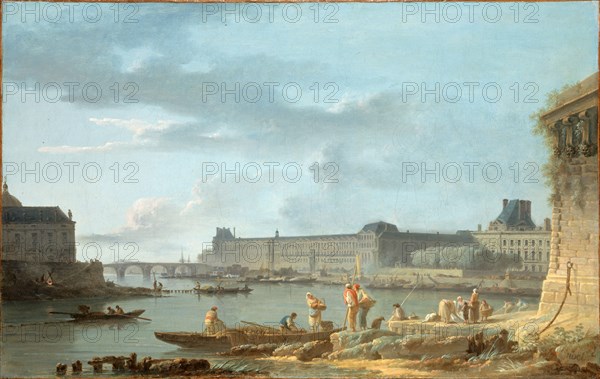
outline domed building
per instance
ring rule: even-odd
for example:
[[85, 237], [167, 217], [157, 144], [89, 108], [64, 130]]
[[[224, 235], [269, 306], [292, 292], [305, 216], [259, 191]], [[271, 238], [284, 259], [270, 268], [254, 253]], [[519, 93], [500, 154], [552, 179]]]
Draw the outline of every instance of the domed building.
[[61, 262], [76, 262], [75, 235], [75, 223], [72, 219], [72, 214], [69, 209], [67, 216], [58, 206], [53, 207], [23, 206], [20, 200], [11, 194], [5, 179], [3, 186], [2, 197], [2, 261]]

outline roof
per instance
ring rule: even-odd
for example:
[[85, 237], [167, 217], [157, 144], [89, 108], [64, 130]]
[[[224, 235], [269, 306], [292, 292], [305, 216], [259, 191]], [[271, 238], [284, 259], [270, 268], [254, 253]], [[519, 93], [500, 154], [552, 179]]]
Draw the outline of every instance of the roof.
[[365, 231], [366, 232], [371, 231], [378, 235], [379, 235], [385, 232], [399, 232], [397, 227], [393, 224], [388, 223], [381, 221], [379, 221], [379, 222], [367, 224], [363, 227], [361, 231]]
[[22, 203], [14, 196], [10, 194], [8, 190], [8, 186], [6, 182], [5, 181], [3, 185], [2, 200], [2, 207], [21, 207]]
[[579, 113], [597, 105], [598, 100], [598, 71], [581, 81], [557, 94], [556, 102], [552, 108], [541, 116], [542, 120], [548, 125], [551, 125], [557, 121], [562, 119], [570, 115]]
[[526, 212], [522, 220], [519, 217], [519, 199], [514, 199], [509, 201], [507, 205], [503, 209], [500, 215], [497, 217], [495, 221], [500, 222], [505, 225], [510, 226], [515, 226], [520, 224], [524, 224], [529, 227], [534, 228], [536, 227], [529, 214]]
[[22, 224], [37, 223], [47, 223], [54, 224], [75, 223], [57, 206], [55, 207], [3, 207], [2, 212], [2, 220], [4, 224], [18, 223]]

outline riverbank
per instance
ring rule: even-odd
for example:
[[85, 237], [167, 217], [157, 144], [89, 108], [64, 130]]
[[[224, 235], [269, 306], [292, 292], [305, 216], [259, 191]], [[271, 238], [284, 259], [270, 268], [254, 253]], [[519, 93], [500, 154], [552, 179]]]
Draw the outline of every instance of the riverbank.
[[6, 301], [37, 300], [68, 299], [73, 298], [120, 297], [153, 296], [153, 292], [150, 288], [138, 287], [129, 287], [119, 286], [114, 283], [104, 279], [102, 263], [98, 261], [90, 262], [75, 262], [63, 263], [55, 262], [42, 264], [33, 262], [11, 261], [2, 261], [1, 300]]
[[[574, 315], [562, 314], [546, 332], [540, 333], [550, 320], [550, 315], [537, 316], [535, 312], [521, 312], [514, 314], [499, 315], [489, 322], [472, 325], [446, 324], [431, 324], [424, 328], [422, 322], [406, 321], [405, 335], [383, 330], [371, 330], [355, 333], [342, 332], [331, 335], [331, 350], [316, 357], [305, 364], [310, 366], [331, 365], [343, 370], [370, 370], [369, 377], [507, 377], [560, 377], [571, 376], [596, 378], [600, 375], [600, 342], [597, 325], [591, 320], [576, 320]], [[276, 354], [286, 348], [275, 350], [272, 357], [262, 359], [269, 361], [301, 360], [297, 353], [300, 348], [291, 346], [292, 354]], [[479, 351], [473, 347], [479, 333], [483, 349]], [[499, 344], [505, 332], [506, 340]]]

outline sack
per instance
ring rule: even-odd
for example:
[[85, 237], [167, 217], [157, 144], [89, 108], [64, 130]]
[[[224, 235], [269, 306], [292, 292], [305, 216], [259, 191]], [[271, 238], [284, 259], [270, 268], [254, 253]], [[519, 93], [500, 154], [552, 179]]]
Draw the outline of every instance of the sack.
[[359, 303], [359, 307], [363, 309], [369, 309], [375, 305], [376, 302], [377, 301], [368, 297], [364, 297]]

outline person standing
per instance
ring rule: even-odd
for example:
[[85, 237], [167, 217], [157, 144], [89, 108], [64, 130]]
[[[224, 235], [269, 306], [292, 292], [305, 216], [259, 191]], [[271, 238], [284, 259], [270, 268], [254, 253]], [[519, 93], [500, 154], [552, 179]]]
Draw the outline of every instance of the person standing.
[[345, 285], [345, 289], [343, 295], [344, 301], [347, 307], [347, 318], [350, 330], [353, 332], [356, 332], [356, 319], [359, 307], [358, 296], [356, 292], [349, 283]]
[[204, 322], [205, 324], [207, 334], [214, 334], [225, 329], [225, 325], [218, 317], [217, 311], [219, 307], [214, 306], [206, 313]]
[[370, 297], [360, 286], [359, 284], [355, 284], [354, 289], [357, 293], [358, 296], [359, 310], [358, 316], [359, 320], [359, 326], [361, 330], [367, 330], [367, 315], [369, 311], [373, 306], [375, 304], [375, 300]]
[[480, 306], [478, 297], [479, 295], [477, 289], [478, 288], [474, 288], [472, 293], [471, 296], [469, 304], [470, 310], [469, 322], [476, 323], [478, 322], [479, 318], [479, 308]]
[[307, 292], [306, 297], [306, 301], [309, 308], [308, 324], [313, 332], [318, 332], [321, 321], [322, 308], [320, 300], [314, 296], [309, 292]]

